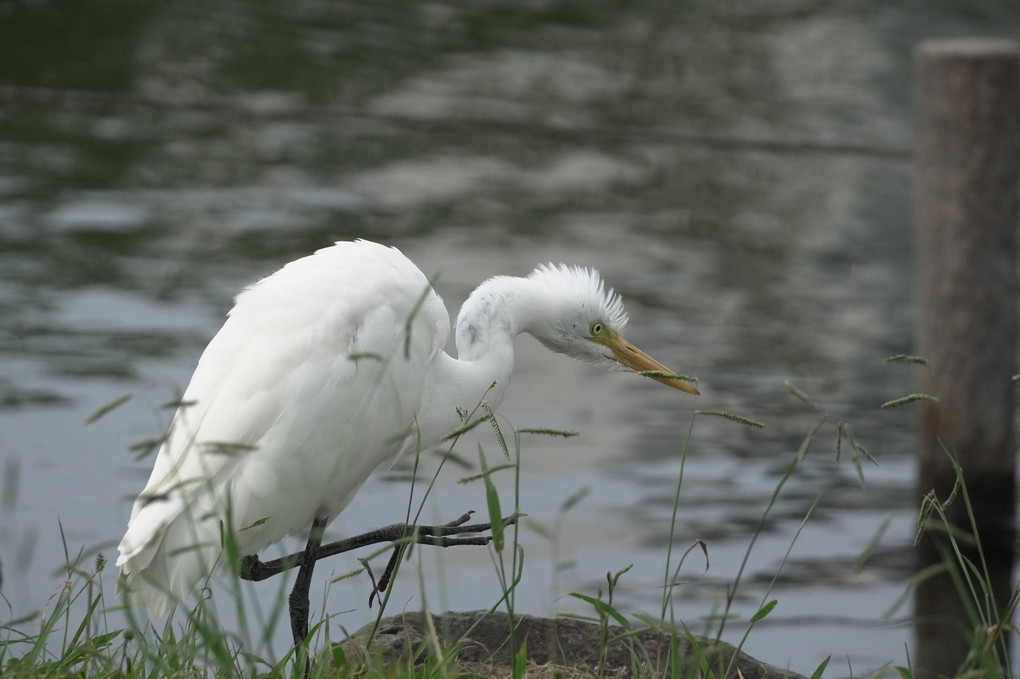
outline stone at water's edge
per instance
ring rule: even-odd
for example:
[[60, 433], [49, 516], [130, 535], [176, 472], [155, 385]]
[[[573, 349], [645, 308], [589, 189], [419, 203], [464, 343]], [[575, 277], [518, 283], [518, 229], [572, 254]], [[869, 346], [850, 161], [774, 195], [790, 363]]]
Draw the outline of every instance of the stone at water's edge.
[[[525, 639], [529, 663], [540, 665], [551, 664], [572, 667], [596, 668], [600, 661], [600, 627], [594, 623], [568, 618], [551, 619], [522, 615], [516, 617], [515, 643], [518, 648]], [[457, 657], [460, 663], [509, 665], [514, 651], [508, 645], [509, 615], [501, 612], [472, 611], [468, 612], [450, 612], [433, 616], [434, 627], [444, 648], [459, 640], [464, 641]], [[769, 665], [735, 650], [732, 645], [695, 636], [697, 643], [708, 657], [709, 666], [719, 679], [804, 679], [803, 675]], [[665, 666], [669, 661], [671, 638], [669, 634], [649, 629], [609, 645], [606, 661], [608, 676], [631, 675], [633, 656], [647, 658], [653, 674], [655, 663]], [[384, 618], [378, 627], [369, 653], [380, 653], [385, 658], [396, 659], [410, 651], [422, 648], [427, 637], [421, 614], [416, 612]], [[701, 676], [693, 650], [682, 632], [676, 641], [678, 652], [682, 655], [679, 676]], [[364, 644], [374, 626], [370, 623], [354, 634], [344, 645], [348, 658], [352, 660], [365, 651]], [[609, 631], [610, 638], [618, 637], [626, 631], [614, 625]], [[723, 675], [735, 652], [736, 657], [728, 674]]]

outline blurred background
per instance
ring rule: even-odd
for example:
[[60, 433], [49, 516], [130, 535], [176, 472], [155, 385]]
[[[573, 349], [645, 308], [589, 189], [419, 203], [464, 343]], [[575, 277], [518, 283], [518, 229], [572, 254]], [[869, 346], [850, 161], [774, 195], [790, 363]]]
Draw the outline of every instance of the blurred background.
[[[882, 359], [912, 350], [910, 235], [911, 49], [921, 38], [1020, 35], [1020, 5], [994, 0], [841, 0], [588, 2], [580, 0], [453, 2], [59, 1], [0, 0], [0, 551], [2, 620], [38, 611], [64, 581], [66, 554], [113, 559], [134, 498], [152, 467], [134, 445], [161, 436], [199, 355], [243, 285], [338, 239], [366, 238], [398, 246], [431, 277], [452, 311], [490, 274], [524, 274], [546, 260], [593, 265], [624, 297], [631, 315], [630, 340], [675, 369], [701, 379], [697, 401], [647, 380], [607, 374], [552, 356], [529, 338], [518, 342], [518, 373], [500, 412], [504, 429], [541, 426], [580, 432], [570, 440], [522, 437], [520, 508], [530, 515], [520, 534], [526, 561], [517, 610], [543, 615], [592, 612], [568, 593], [597, 594], [607, 572], [633, 565], [613, 599], [620, 611], [660, 614], [669, 533], [685, 438], [690, 436], [674, 534], [681, 551], [700, 537], [710, 558], [687, 557], [669, 605], [693, 631], [711, 633], [770, 498], [805, 438], [822, 423], [754, 542], [723, 637], [736, 643], [765, 597], [780, 603], [750, 634], [744, 648], [766, 662], [808, 674], [831, 654], [833, 677], [906, 662], [910, 607], [893, 607], [911, 574], [912, 411], [878, 406], [913, 390], [913, 373]], [[433, 610], [487, 608], [501, 595], [487, 551], [466, 549], [421, 554], [428, 604]], [[403, 519], [408, 481], [373, 479], [329, 533], [337, 537]], [[485, 506], [481, 487], [456, 481], [470, 472], [447, 467], [425, 515], [439, 522]], [[366, 577], [328, 586], [330, 621], [352, 631], [371, 618]], [[847, 451], [836, 461], [836, 423], [843, 419], [877, 460], [863, 467], [864, 487]], [[415, 568], [402, 575], [389, 612], [423, 605]], [[352, 556], [320, 568], [314, 589], [358, 565]], [[725, 410], [766, 423], [760, 431], [694, 409]], [[90, 425], [88, 415], [126, 394], [130, 400]], [[499, 479], [505, 507], [513, 507], [513, 475]], [[813, 397], [825, 414], [792, 395], [787, 380]], [[491, 462], [501, 455], [491, 436], [481, 437]], [[112, 568], [106, 568], [107, 604], [114, 605]], [[256, 596], [275, 597], [279, 589], [265, 582]], [[286, 630], [273, 647], [278, 657], [286, 651]]]

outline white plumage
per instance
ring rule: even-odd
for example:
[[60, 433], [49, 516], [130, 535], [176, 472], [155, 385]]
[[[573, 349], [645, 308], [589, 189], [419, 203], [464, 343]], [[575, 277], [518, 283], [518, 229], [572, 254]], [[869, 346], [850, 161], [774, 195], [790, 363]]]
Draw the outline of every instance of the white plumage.
[[[483, 398], [496, 408], [508, 384], [513, 365], [513, 336], [528, 331], [551, 349], [593, 362], [639, 370], [667, 370], [619, 337], [627, 318], [620, 300], [592, 270], [548, 265], [537, 268], [528, 278], [495, 277], [473, 292], [457, 317], [457, 359], [443, 352], [450, 326], [448, 313], [424, 274], [398, 250], [366, 241], [341, 242], [291, 263], [241, 292], [225, 323], [203, 352], [146, 486], [135, 503], [117, 562], [132, 605], [158, 616], [189, 595], [199, 581], [213, 571], [221, 557], [221, 526], [230, 526], [242, 554], [253, 554], [289, 534], [306, 533], [316, 517], [336, 518], [374, 469], [414, 449], [419, 439], [426, 448], [460, 424], [457, 407], [471, 409]], [[658, 376], [660, 382], [696, 394], [684, 380]]]

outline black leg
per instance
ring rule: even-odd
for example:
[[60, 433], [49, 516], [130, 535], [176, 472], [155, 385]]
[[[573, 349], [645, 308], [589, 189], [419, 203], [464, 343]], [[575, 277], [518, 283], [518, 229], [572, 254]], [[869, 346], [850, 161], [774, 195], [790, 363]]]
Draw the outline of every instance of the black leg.
[[319, 557], [318, 552], [326, 525], [326, 518], [317, 516], [311, 527], [307, 544], [299, 563], [299, 571], [289, 598], [289, 608], [293, 638], [295, 646], [295, 652], [298, 653], [308, 634], [308, 621], [310, 605], [309, 593], [312, 576], [315, 564]]
[[[369, 598], [369, 607], [371, 607], [374, 598], [379, 597], [379, 601], [386, 590], [396, 568], [398, 560], [404, 551], [405, 544], [399, 544], [394, 546], [393, 552], [378, 582], [373, 582], [373, 589]], [[457, 519], [437, 527], [425, 527], [427, 531], [443, 532], [449, 530], [462, 531], [473, 513], [470, 511], [465, 513]], [[482, 542], [473, 542], [474, 538], [459, 538], [457, 543], [445, 544], [433, 542], [434, 536], [426, 535], [427, 541], [419, 544], [430, 544], [440, 546], [452, 546], [452, 544], [486, 544], [491, 540], [491, 536], [481, 536]], [[515, 517], [509, 517], [503, 520], [504, 526], [514, 522]], [[491, 524], [478, 524], [485, 530], [491, 529]], [[414, 538], [414, 529], [421, 527], [409, 526], [410, 534]]]
[[[327, 521], [324, 517], [317, 517], [311, 527], [305, 550], [263, 563], [256, 554], [242, 557], [239, 570], [240, 578], [251, 581], [260, 581], [295, 567], [300, 568], [289, 599], [289, 609], [296, 657], [300, 659], [301, 649], [308, 635], [308, 621], [310, 606], [309, 592], [314, 565], [319, 559], [353, 550], [364, 546], [386, 542], [398, 542], [382, 577], [372, 593], [379, 596], [385, 589], [394, 570], [399, 554], [409, 544], [420, 544], [444, 547], [460, 545], [486, 545], [492, 540], [491, 535], [477, 535], [491, 529], [491, 523], [467, 524], [472, 513], [468, 512], [452, 522], [437, 526], [423, 526], [395, 524], [373, 531], [325, 545], [321, 544]], [[502, 519], [503, 527], [515, 524], [522, 514], [514, 514]], [[309, 676], [310, 664], [306, 660], [304, 675]]]
[[382, 597], [388, 586], [393, 573], [396, 567], [399, 558], [403, 552], [404, 545], [398, 545], [393, 548], [392, 555], [388, 561], [382, 576], [377, 582], [373, 580], [373, 586], [369, 598], [369, 607], [371, 608], [374, 599], [378, 597], [382, 606]]
[[[313, 556], [313, 561], [374, 544], [411, 539], [418, 544], [446, 547], [461, 545], [486, 545], [492, 540], [490, 535], [474, 535], [491, 529], [491, 523], [465, 524], [470, 517], [470, 512], [447, 524], [436, 526], [418, 526], [403, 524], [394, 524], [356, 536], [324, 545], [317, 545]], [[309, 557], [307, 549], [276, 559], [263, 562], [255, 554], [242, 557], [239, 572], [240, 578], [251, 581], [261, 581], [295, 567], [301, 567]], [[521, 517], [520, 513], [502, 518], [503, 528], [513, 524]]]

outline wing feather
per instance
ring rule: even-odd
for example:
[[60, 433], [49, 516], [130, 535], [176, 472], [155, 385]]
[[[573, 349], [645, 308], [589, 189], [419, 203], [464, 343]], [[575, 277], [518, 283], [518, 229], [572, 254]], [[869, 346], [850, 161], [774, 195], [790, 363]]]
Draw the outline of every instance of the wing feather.
[[294, 262], [241, 292], [225, 323], [203, 353], [146, 486], [135, 503], [117, 563], [124, 575], [133, 574], [132, 602], [158, 614], [187, 595], [201, 578], [210, 573], [220, 555], [220, 524], [231, 526], [242, 554], [253, 553], [290, 533], [306, 531], [316, 516], [336, 517], [375, 468], [393, 459], [407, 446], [402, 437], [413, 425], [430, 368], [446, 342], [450, 320], [445, 308], [422, 272], [396, 249], [362, 241], [340, 243]]

